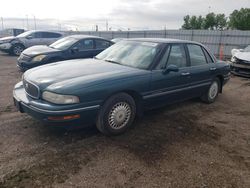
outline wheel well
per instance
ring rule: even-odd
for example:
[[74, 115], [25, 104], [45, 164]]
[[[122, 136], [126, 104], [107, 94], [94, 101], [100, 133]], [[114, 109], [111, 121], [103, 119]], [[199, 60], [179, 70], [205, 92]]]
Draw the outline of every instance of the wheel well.
[[220, 93], [222, 93], [222, 91], [224, 79], [222, 75], [217, 75], [216, 78], [218, 78], [220, 81]]
[[24, 47], [25, 49], [25, 47], [22, 43], [18, 42], [19, 43], [15, 43], [14, 42], [13, 47], [18, 45]]
[[143, 115], [143, 110], [142, 97], [138, 92], [131, 90], [121, 90], [121, 91], [114, 93], [113, 93], [108, 97], [106, 97], [108, 98], [103, 101], [105, 101], [112, 96], [118, 93], [125, 93], [129, 95], [134, 99], [136, 106], [136, 115], [140, 117]]

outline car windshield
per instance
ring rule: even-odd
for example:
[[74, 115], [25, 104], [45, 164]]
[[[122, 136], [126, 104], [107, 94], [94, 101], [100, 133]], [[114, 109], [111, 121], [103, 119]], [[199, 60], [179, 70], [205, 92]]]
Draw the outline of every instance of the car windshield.
[[51, 48], [53, 48], [61, 50], [65, 50], [72, 46], [72, 45], [78, 41], [78, 40], [72, 37], [67, 37], [60, 39], [50, 45]]
[[152, 62], [156, 54], [157, 50], [158, 43], [148, 42], [127, 41], [122, 41], [113, 45], [96, 56], [97, 59], [99, 59], [113, 63], [120, 64], [126, 66], [128, 66], [143, 69], [147, 69]]
[[244, 50], [244, 52], [250, 52], [250, 45], [248, 45]]
[[31, 34], [35, 32], [33, 31], [27, 31], [23, 33], [22, 33], [16, 36], [19, 37], [26, 37]]

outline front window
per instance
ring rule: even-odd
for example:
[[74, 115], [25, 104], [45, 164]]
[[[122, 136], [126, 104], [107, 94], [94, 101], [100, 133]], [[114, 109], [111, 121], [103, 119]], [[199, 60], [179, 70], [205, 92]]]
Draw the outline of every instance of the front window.
[[105, 50], [96, 56], [97, 59], [105, 60], [106, 61], [123, 65], [142, 69], [146, 69], [149, 67], [153, 60], [157, 52], [158, 47], [158, 43], [150, 42], [125, 41], [120, 41], [122, 42], [117, 43], [110, 47]]
[[72, 46], [73, 44], [77, 42], [77, 39], [76, 39], [72, 37], [66, 37], [61, 39], [60, 39], [50, 45], [51, 48], [54, 48], [60, 50], [65, 50]]

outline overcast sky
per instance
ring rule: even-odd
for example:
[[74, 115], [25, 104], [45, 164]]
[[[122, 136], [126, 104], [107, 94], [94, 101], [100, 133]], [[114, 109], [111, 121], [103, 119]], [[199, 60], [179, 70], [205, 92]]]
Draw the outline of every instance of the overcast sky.
[[[166, 0], [59, 0], [1, 0], [0, 15], [3, 19], [4, 27], [13, 27], [33, 29], [35, 28], [34, 17], [36, 18], [37, 28], [40, 29], [59, 29], [57, 28], [76, 30], [93, 30], [95, 25], [97, 24], [101, 30], [106, 29], [106, 19], [108, 22], [108, 26], [112, 28], [112, 30], [127, 30], [129, 27], [131, 30], [146, 29], [163, 29], [165, 25], [167, 29], [179, 29], [183, 22], [183, 17], [188, 14], [193, 15], [206, 15], [209, 11], [217, 13], [223, 13], [228, 16], [235, 9], [246, 8], [250, 8], [250, 0]], [[0, 28], [2, 27], [1, 20], [0, 21]]]

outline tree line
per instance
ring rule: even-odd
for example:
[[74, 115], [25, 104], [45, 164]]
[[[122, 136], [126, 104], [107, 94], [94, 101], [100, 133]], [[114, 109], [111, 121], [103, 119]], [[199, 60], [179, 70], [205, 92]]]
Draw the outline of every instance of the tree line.
[[187, 15], [183, 18], [184, 22], [182, 26], [182, 29], [187, 29], [185, 30], [194, 29], [200, 30], [198, 29], [218, 30], [232, 29], [243, 30], [250, 30], [250, 8], [242, 8], [239, 10], [235, 10], [231, 13], [229, 17], [226, 17], [225, 14], [215, 14], [214, 12], [208, 13], [204, 18], [203, 16]]

